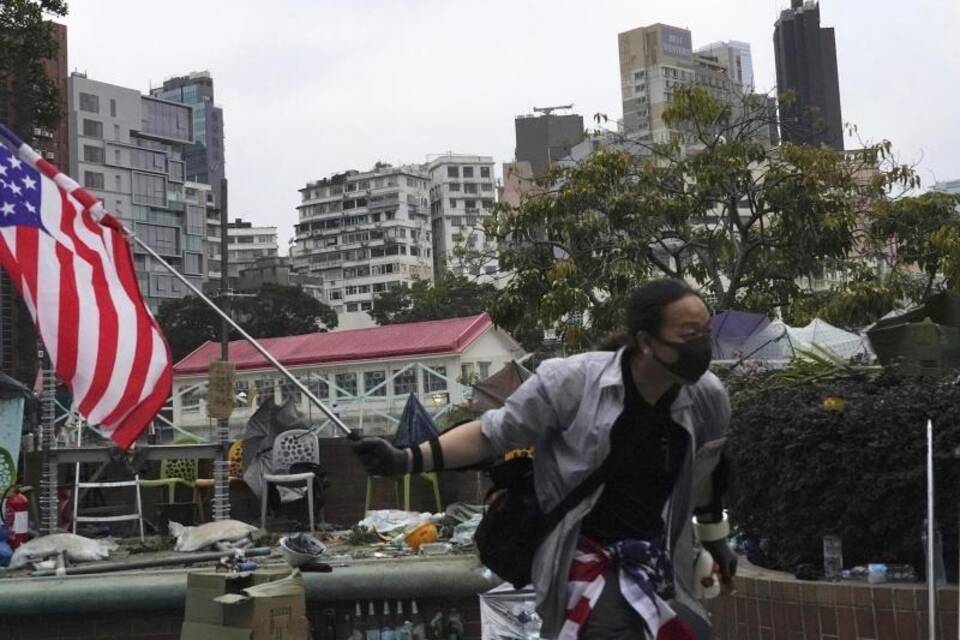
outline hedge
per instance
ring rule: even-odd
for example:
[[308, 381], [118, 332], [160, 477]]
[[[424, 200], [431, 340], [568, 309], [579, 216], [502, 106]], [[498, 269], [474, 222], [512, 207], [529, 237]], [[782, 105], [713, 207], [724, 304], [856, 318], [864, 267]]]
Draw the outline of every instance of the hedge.
[[957, 524], [960, 507], [960, 463], [953, 454], [960, 441], [960, 387], [951, 380], [925, 381], [887, 372], [872, 380], [865, 377], [819, 381], [788, 382], [773, 373], [728, 379], [734, 408], [729, 446], [733, 467], [731, 512], [743, 537], [761, 545], [769, 567], [793, 572], [803, 562], [822, 568], [822, 536], [835, 533], [842, 537], [845, 568], [875, 562], [910, 564], [924, 576], [921, 534], [926, 505], [926, 420], [933, 419], [935, 436], [935, 474], [937, 520], [944, 537], [944, 552], [949, 579], [957, 580]]

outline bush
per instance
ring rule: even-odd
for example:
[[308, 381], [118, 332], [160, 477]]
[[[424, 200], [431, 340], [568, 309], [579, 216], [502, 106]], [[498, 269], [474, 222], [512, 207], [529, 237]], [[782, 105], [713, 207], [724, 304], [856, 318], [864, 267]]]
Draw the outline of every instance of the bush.
[[800, 562], [822, 567], [822, 536], [836, 533], [842, 537], [845, 567], [875, 562], [908, 563], [924, 576], [921, 533], [926, 507], [926, 420], [931, 417], [934, 423], [936, 508], [938, 524], [943, 535], [948, 576], [956, 581], [960, 464], [952, 454], [960, 442], [960, 386], [949, 381], [922, 381], [887, 372], [872, 380], [865, 377], [815, 381], [785, 381], [782, 375], [770, 374], [730, 379], [731, 395], [734, 408], [729, 450], [734, 466], [732, 511], [734, 522], [749, 540], [766, 540], [766, 555], [772, 567], [793, 572]]

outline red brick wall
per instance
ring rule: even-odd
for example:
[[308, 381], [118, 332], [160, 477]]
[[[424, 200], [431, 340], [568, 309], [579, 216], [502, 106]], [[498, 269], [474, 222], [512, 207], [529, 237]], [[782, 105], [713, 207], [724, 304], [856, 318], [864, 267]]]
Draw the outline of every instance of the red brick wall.
[[[924, 585], [886, 585], [814, 583], [789, 580], [737, 577], [734, 594], [710, 601], [715, 640], [917, 640], [927, 638], [927, 593]], [[951, 587], [939, 590], [938, 611], [939, 616], [938, 638], [957, 638], [958, 588]]]
[[[4, 640], [76, 639], [93, 640], [178, 640], [183, 619], [183, 611], [179, 609], [159, 611], [133, 611], [101, 613], [66, 614], [58, 616], [0, 616], [0, 637]], [[465, 624], [465, 640], [480, 640], [479, 598], [467, 598], [435, 599], [417, 600], [424, 618], [428, 621], [438, 609], [448, 613], [454, 607], [458, 609]], [[323, 610], [333, 608], [339, 613], [345, 611], [354, 612], [355, 602], [307, 602], [307, 612], [314, 630], [319, 630]], [[382, 610], [383, 600], [376, 600], [375, 604], [378, 616]], [[324, 635], [314, 635], [319, 640], [335, 640]], [[409, 612], [409, 600], [404, 600], [404, 610]], [[367, 601], [362, 601], [362, 610], [366, 613]], [[391, 611], [397, 602], [391, 599]]]

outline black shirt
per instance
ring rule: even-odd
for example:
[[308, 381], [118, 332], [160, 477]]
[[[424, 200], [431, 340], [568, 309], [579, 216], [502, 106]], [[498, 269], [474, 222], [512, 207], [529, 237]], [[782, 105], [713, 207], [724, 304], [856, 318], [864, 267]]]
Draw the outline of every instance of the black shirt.
[[679, 392], [679, 387], [672, 388], [653, 406], [646, 402], [638, 392], [631, 373], [629, 352], [625, 352], [622, 363], [625, 392], [624, 409], [611, 429], [611, 455], [625, 451], [626, 455], [608, 480], [597, 503], [583, 521], [580, 533], [602, 544], [628, 538], [650, 540], [661, 535], [664, 530], [662, 512], [683, 462], [688, 444], [688, 436], [683, 428], [671, 419], [670, 409]]

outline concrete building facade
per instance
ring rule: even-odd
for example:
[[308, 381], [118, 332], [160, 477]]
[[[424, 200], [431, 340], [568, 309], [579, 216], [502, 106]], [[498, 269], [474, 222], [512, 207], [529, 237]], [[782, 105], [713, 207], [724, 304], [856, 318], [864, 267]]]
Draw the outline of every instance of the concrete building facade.
[[727, 74], [739, 87], [739, 91], [743, 94], [753, 93], [755, 88], [751, 49], [749, 43], [731, 40], [712, 43], [696, 49], [696, 53], [706, 57], [713, 57], [727, 70]]
[[374, 326], [368, 314], [378, 293], [406, 285], [417, 279], [433, 280], [433, 247], [430, 217], [430, 175], [419, 165], [393, 166], [379, 162], [371, 171], [361, 172], [352, 170], [307, 184], [300, 189], [301, 203], [298, 207], [299, 222], [295, 226], [295, 246], [291, 248], [294, 270], [318, 278], [323, 282], [324, 299], [338, 314], [340, 328], [345, 329]]
[[783, 11], [775, 24], [774, 43], [778, 91], [781, 95], [788, 90], [794, 94], [794, 102], [786, 104], [781, 100], [779, 112], [780, 116], [781, 137], [785, 141], [808, 145], [826, 145], [842, 151], [844, 146], [835, 36], [834, 29], [820, 27], [820, 6], [816, 1], [791, 0], [791, 8]]
[[215, 205], [219, 206], [221, 196], [219, 186], [225, 174], [223, 111], [214, 101], [214, 82], [208, 71], [201, 71], [178, 77], [171, 78], [163, 82], [162, 86], [150, 90], [151, 95], [165, 100], [190, 105], [193, 110], [193, 125], [194, 143], [185, 150], [186, 175], [189, 180], [214, 186], [213, 197]]
[[[75, 73], [69, 78], [70, 174], [103, 201], [105, 208], [119, 217], [143, 240], [196, 285], [201, 286], [205, 278], [206, 206], [195, 199], [192, 203], [187, 200], [184, 151], [193, 144], [191, 107], [143, 95], [139, 91], [89, 79], [85, 75]], [[182, 297], [188, 293], [187, 288], [142, 250], [134, 246], [134, 257], [137, 276], [147, 303], [154, 312], [164, 300]]]
[[661, 142], [670, 140], [672, 133], [662, 117], [673, 98], [673, 92], [677, 87], [691, 84], [703, 87], [721, 101], [739, 101], [740, 84], [732, 80], [726, 67], [714, 57], [692, 51], [692, 34], [689, 30], [658, 23], [624, 32], [618, 35], [624, 134], [642, 141]]
[[[496, 257], [496, 245], [486, 237], [482, 227], [484, 219], [492, 213], [496, 200], [493, 157], [487, 156], [449, 154], [435, 157], [423, 167], [430, 177], [430, 209], [433, 243], [433, 261], [434, 277], [439, 277], [449, 270], [481, 282], [498, 283], [500, 274]], [[482, 254], [485, 258], [465, 260], [456, 254], [459, 248]]]
[[584, 139], [584, 128], [583, 117], [578, 114], [555, 114], [549, 113], [520, 115], [515, 118], [515, 129], [516, 141], [515, 158], [516, 162], [529, 162], [535, 177], [543, 176], [551, 164], [569, 155], [571, 148]]

